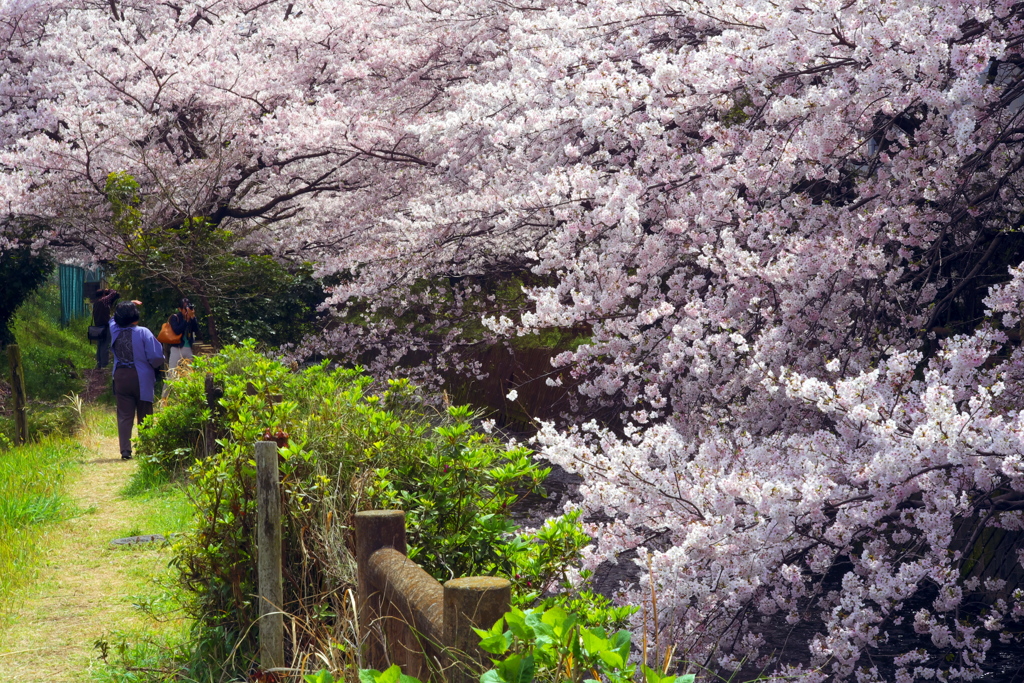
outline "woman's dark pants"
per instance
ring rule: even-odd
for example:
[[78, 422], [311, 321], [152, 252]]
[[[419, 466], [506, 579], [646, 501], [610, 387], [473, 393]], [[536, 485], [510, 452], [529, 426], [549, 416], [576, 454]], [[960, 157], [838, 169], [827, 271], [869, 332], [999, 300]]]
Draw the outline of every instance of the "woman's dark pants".
[[133, 422], [137, 419], [140, 425], [145, 417], [153, 413], [153, 402], [140, 400], [140, 387], [137, 371], [133, 368], [116, 368], [114, 372], [114, 392], [116, 400], [116, 411], [120, 452], [123, 457], [131, 457], [131, 439]]

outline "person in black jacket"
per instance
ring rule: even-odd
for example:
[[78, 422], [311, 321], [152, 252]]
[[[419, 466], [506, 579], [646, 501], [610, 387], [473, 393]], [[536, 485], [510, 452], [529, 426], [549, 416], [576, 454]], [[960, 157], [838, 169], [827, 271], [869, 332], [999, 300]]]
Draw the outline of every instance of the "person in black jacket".
[[99, 289], [95, 292], [92, 313], [94, 326], [104, 328], [97, 342], [97, 348], [96, 352], [97, 368], [101, 369], [106, 367], [109, 361], [111, 338], [109, 323], [113, 306], [120, 296], [116, 290], [110, 289]]
[[168, 365], [171, 370], [175, 369], [182, 358], [193, 358], [193, 353], [192, 349], [198, 329], [198, 324], [195, 316], [194, 307], [187, 298], [182, 298], [180, 304], [178, 312], [171, 315], [168, 322], [175, 334], [181, 334], [181, 343], [170, 345], [170, 355]]

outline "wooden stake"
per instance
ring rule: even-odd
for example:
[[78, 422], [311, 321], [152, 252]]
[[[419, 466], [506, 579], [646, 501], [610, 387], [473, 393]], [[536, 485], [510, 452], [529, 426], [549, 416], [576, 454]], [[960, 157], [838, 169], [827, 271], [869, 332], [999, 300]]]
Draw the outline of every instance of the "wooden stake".
[[24, 371], [19, 345], [12, 344], [7, 347], [11, 378], [12, 391], [14, 402], [14, 414], [16, 429], [16, 443], [22, 445], [28, 442], [28, 431], [26, 407], [27, 401], [27, 396], [24, 379]]
[[452, 683], [472, 683], [479, 680], [481, 673], [488, 668], [489, 655], [478, 647], [480, 640], [473, 628], [490, 629], [509, 609], [511, 594], [511, 584], [507, 579], [496, 577], [481, 577], [477, 576], [450, 580], [443, 585], [443, 611], [444, 644], [448, 648], [453, 667], [448, 671], [447, 680]]
[[257, 544], [258, 566], [260, 662], [264, 670], [284, 667], [284, 634], [282, 568], [281, 507], [279, 484], [278, 447], [275, 442], [261, 441], [256, 443], [257, 483]]

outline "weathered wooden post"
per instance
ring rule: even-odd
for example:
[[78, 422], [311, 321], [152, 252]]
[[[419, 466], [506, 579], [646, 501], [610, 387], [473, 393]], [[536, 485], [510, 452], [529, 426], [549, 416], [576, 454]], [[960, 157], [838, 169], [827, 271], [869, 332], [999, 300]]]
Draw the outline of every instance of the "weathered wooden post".
[[284, 639], [281, 518], [281, 499], [279, 487], [278, 447], [275, 442], [261, 441], [256, 443], [257, 483], [257, 532], [260, 660], [263, 670], [284, 667]]
[[506, 579], [495, 577], [468, 577], [450, 580], [444, 584], [444, 643], [450, 654], [452, 665], [448, 672], [447, 680], [453, 683], [473, 683], [489, 665], [488, 654], [479, 648], [480, 638], [472, 628], [489, 629], [509, 610], [512, 584]]
[[27, 401], [27, 396], [24, 379], [24, 371], [19, 345], [12, 344], [7, 347], [14, 404], [14, 414], [16, 430], [16, 443], [24, 445], [28, 440], [28, 431], [26, 407]]
[[400, 510], [374, 510], [355, 513], [354, 518], [357, 570], [357, 604], [359, 623], [359, 638], [365, 649], [364, 667], [381, 669], [387, 667], [387, 656], [382, 638], [377, 635], [383, 632], [384, 626], [381, 621], [385, 614], [382, 592], [373, 584], [369, 559], [376, 551], [385, 548], [392, 548], [405, 555], [407, 551], [405, 531], [405, 513]]
[[220, 407], [219, 401], [223, 396], [223, 388], [216, 386], [213, 373], [206, 373], [204, 380], [205, 395], [207, 406], [210, 411], [210, 418], [204, 423], [203, 434], [204, 443], [203, 448], [205, 457], [210, 457], [214, 452], [216, 428], [215, 430], [216, 414]]

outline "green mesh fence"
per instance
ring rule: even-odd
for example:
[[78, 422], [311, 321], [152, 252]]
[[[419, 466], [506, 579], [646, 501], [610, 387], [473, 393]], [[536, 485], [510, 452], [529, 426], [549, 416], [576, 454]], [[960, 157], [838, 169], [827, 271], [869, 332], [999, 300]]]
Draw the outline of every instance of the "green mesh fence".
[[61, 299], [61, 324], [66, 326], [73, 319], [88, 314], [89, 310], [84, 298], [84, 280], [85, 272], [83, 268], [71, 265], [61, 264], [59, 268], [59, 284]]

